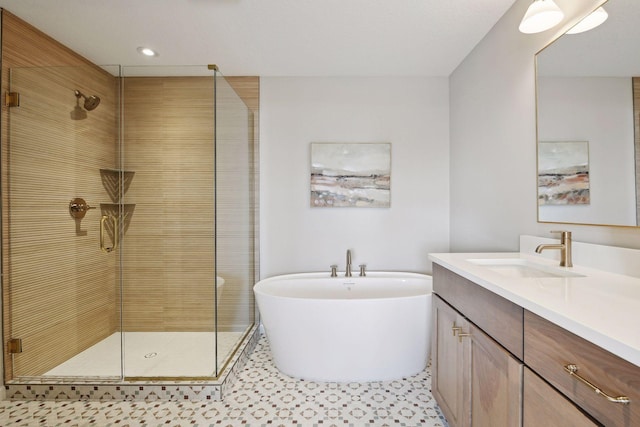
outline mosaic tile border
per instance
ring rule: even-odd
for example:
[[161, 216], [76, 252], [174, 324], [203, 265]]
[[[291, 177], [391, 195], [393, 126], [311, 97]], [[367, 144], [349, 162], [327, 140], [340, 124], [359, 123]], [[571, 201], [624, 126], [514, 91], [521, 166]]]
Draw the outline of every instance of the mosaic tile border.
[[18, 384], [9, 384], [5, 385], [7, 400], [23, 400], [54, 401], [67, 400], [128, 401], [222, 401], [224, 396], [237, 380], [238, 375], [246, 364], [260, 337], [259, 326], [255, 325], [223, 371], [218, 380], [214, 381], [172, 381], [144, 382], [140, 381], [105, 383], [98, 384], [85, 382], [73, 384], [67, 382], [45, 383], [34, 381]]

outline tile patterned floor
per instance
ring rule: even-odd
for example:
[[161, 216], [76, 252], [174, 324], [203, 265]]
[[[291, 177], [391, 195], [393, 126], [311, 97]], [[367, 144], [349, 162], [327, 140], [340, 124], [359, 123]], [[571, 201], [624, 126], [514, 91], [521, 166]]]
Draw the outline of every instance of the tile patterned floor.
[[109, 402], [79, 401], [75, 402], [29, 401], [0, 402], [0, 426], [70, 426], [130, 427], [173, 426], [196, 426], [306, 427], [412, 426], [447, 427], [430, 391], [430, 370], [401, 380], [369, 383], [325, 383], [293, 379], [280, 373], [273, 364], [267, 341], [263, 335], [247, 364], [223, 402], [168, 402], [164, 401], [146, 402], [121, 401]]

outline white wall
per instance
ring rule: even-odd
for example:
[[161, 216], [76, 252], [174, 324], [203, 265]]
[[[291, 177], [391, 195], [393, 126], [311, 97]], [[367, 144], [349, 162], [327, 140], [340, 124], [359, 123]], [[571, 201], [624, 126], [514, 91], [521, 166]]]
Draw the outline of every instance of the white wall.
[[[430, 272], [429, 252], [447, 251], [449, 247], [449, 154], [448, 150], [449, 126], [448, 82], [446, 78], [345, 78], [333, 77], [279, 78], [261, 78], [261, 122], [260, 126], [261, 156], [261, 277], [267, 277], [278, 274], [309, 271], [329, 271], [330, 264], [338, 264], [340, 270], [344, 270], [346, 249], [352, 249], [354, 265], [366, 263], [369, 270], [395, 270]], [[311, 208], [309, 194], [310, 142], [388, 142], [392, 143], [391, 208]]]
[[[640, 229], [629, 228], [547, 224], [538, 223], [536, 215], [536, 134], [534, 54], [562, 32], [563, 27], [534, 35], [520, 34], [517, 27], [531, 0], [519, 0], [503, 17], [450, 76], [451, 156], [451, 251], [518, 250], [518, 234], [529, 234], [547, 237], [550, 230], [566, 229], [574, 232], [574, 240], [579, 241], [635, 248], [640, 248]], [[576, 18], [595, 8], [603, 0], [584, 0], [580, 2], [569, 0], [557, 0], [557, 4], [565, 11], [567, 18], [565, 27], [574, 23]]]

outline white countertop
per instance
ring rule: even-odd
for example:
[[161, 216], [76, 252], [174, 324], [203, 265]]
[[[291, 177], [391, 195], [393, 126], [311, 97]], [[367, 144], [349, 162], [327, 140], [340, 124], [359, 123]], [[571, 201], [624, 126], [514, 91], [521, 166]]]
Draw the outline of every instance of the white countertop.
[[[428, 255], [432, 261], [542, 317], [630, 362], [640, 367], [640, 278], [607, 272], [577, 265], [571, 268], [558, 267], [558, 262], [537, 256], [511, 252], [512, 253], [438, 253]], [[495, 259], [520, 258], [536, 264], [574, 272], [585, 277], [577, 277], [514, 278], [505, 276], [468, 260], [470, 259]]]

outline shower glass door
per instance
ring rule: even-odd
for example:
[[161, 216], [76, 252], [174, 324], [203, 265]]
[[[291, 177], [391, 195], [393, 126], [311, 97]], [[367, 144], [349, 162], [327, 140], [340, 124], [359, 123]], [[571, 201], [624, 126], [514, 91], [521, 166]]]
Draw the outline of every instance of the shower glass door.
[[[119, 114], [118, 91], [118, 67], [77, 66], [73, 67], [15, 68], [10, 70], [9, 90], [14, 96], [5, 119], [5, 142], [2, 152], [4, 336], [11, 354], [5, 361], [6, 379], [38, 377], [121, 377], [121, 361], [119, 299], [119, 252], [114, 249], [114, 230], [103, 230], [104, 242], [112, 251], [100, 250], [101, 216], [109, 215], [112, 198], [101, 171], [118, 169], [118, 122]], [[101, 343], [109, 344], [93, 356], [84, 352]]]

